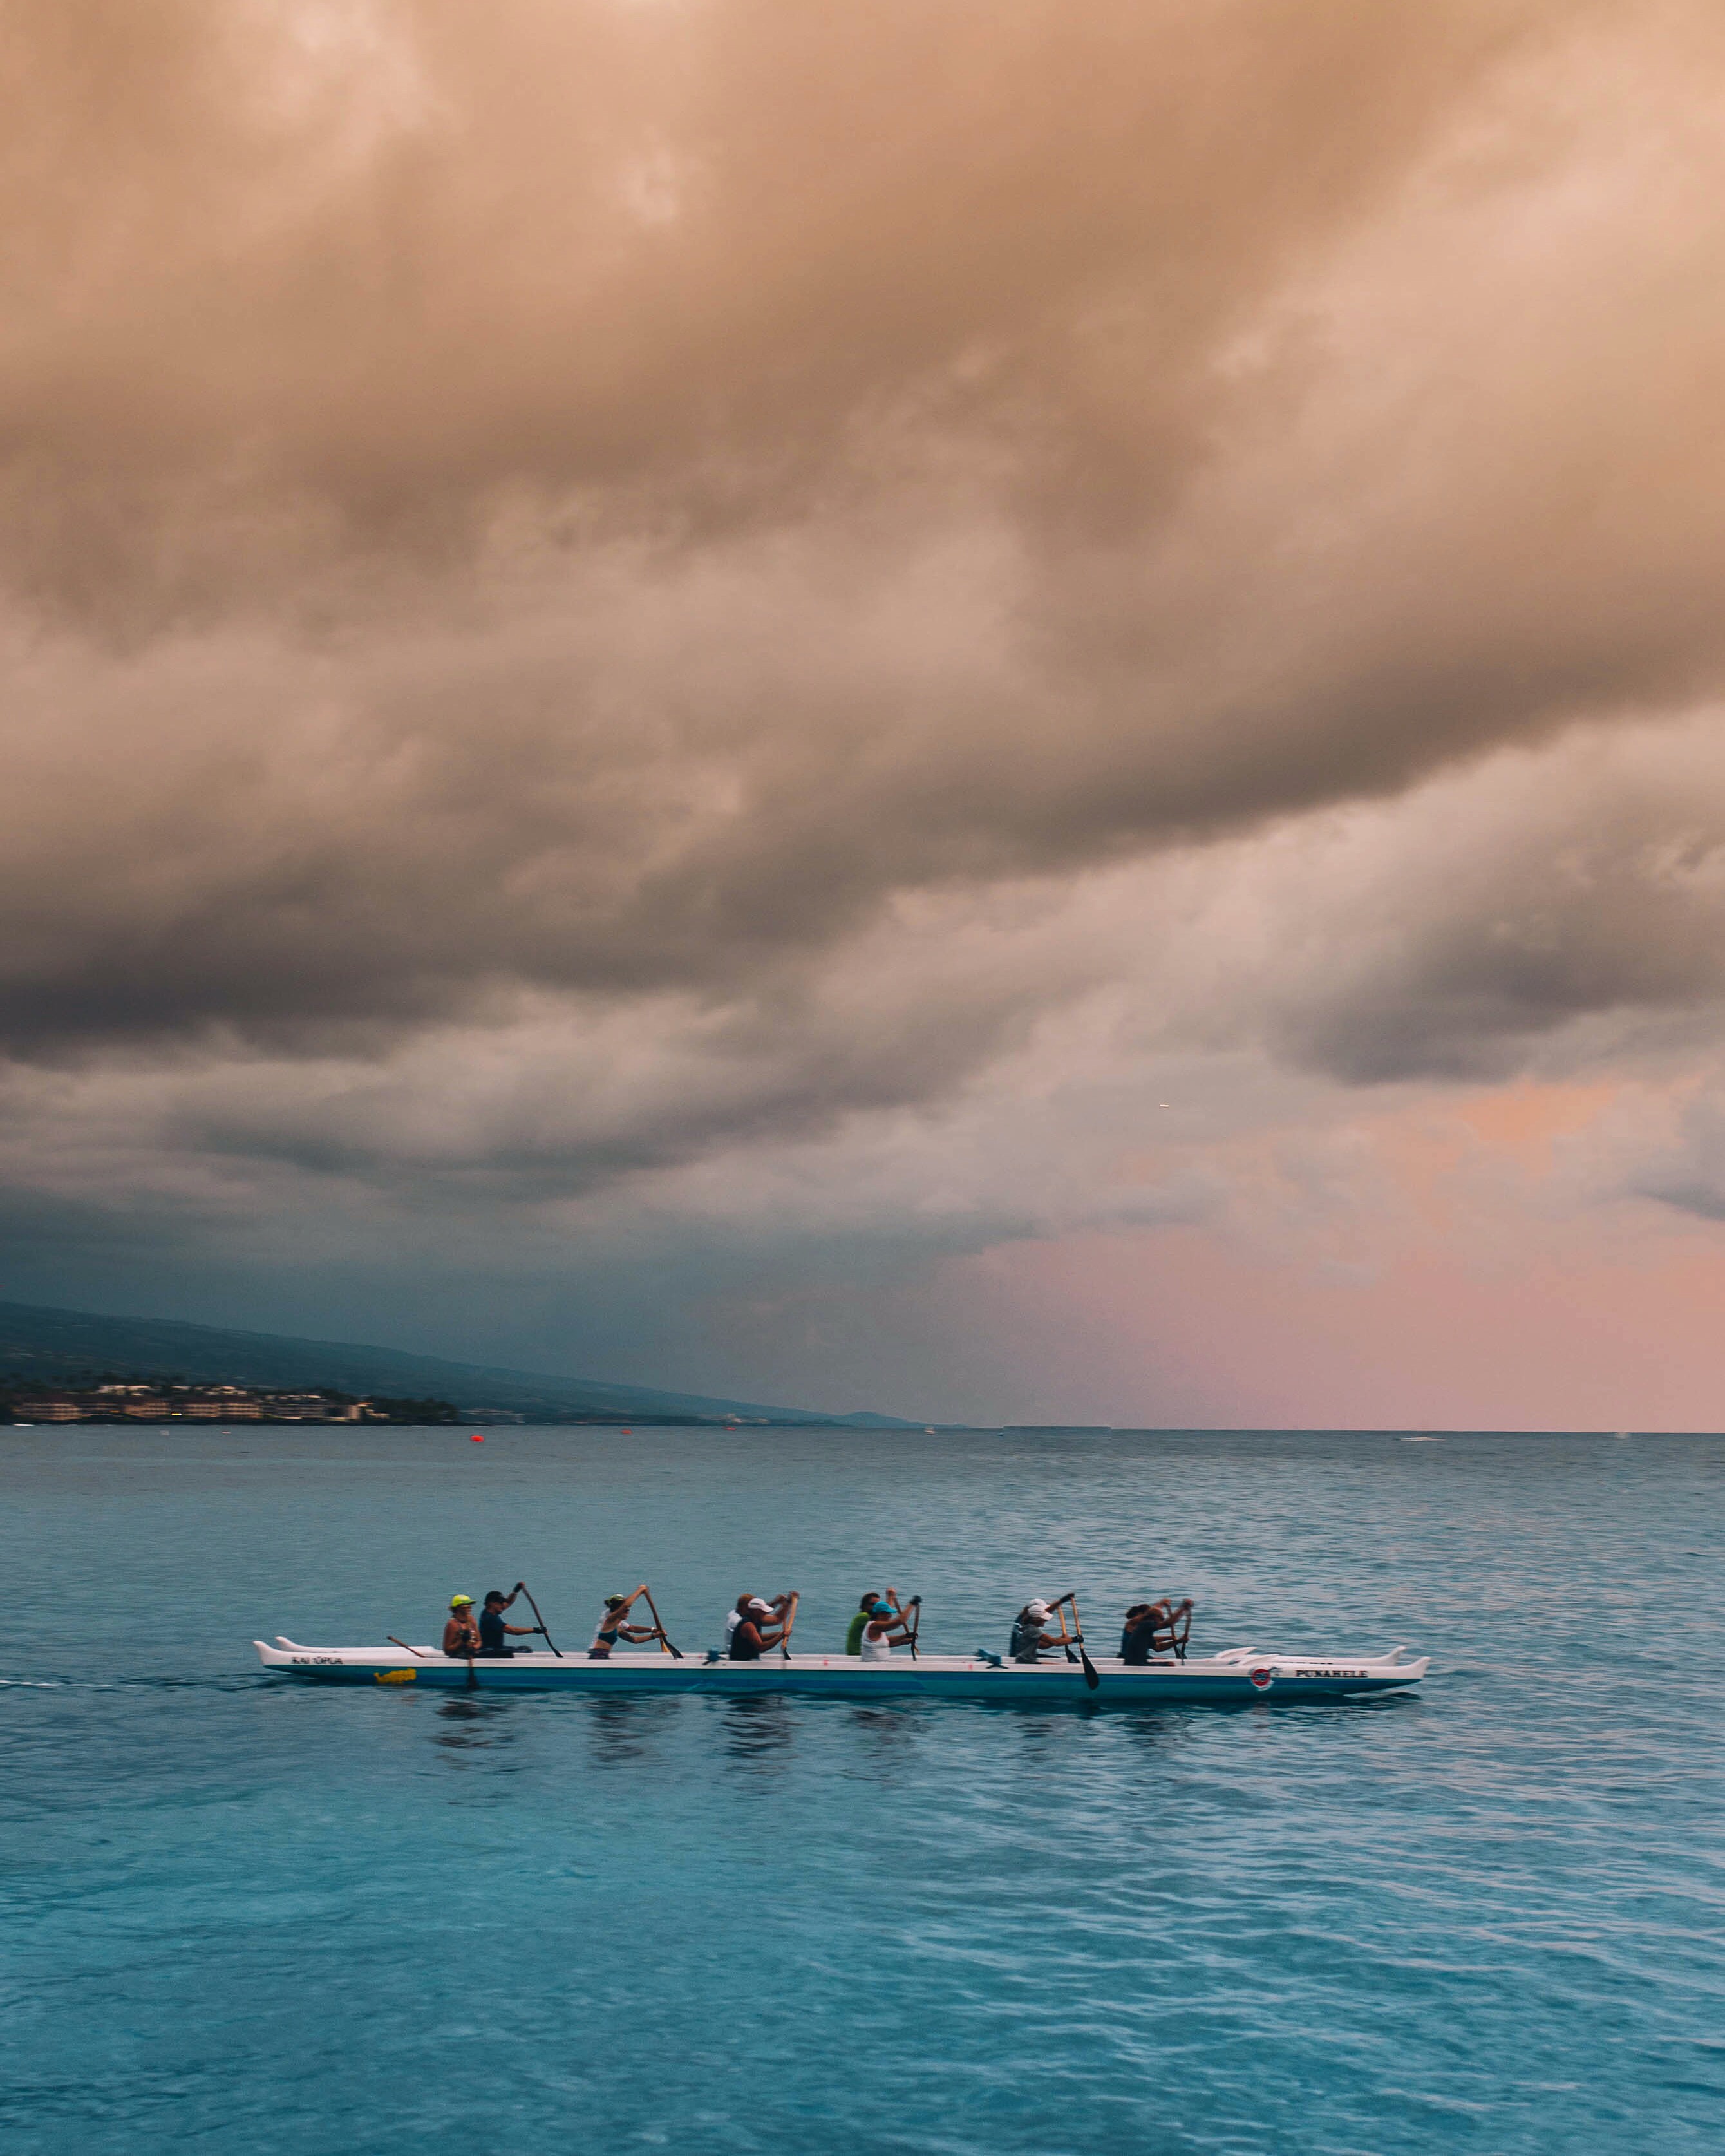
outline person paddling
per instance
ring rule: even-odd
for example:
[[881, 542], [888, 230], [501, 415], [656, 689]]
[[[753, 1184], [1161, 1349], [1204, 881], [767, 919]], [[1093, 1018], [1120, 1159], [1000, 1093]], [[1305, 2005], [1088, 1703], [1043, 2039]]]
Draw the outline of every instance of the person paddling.
[[859, 1652], [863, 1661], [890, 1661], [894, 1644], [908, 1642], [911, 1635], [910, 1620], [894, 1603], [883, 1599], [875, 1602], [866, 1617], [860, 1635]]
[[1044, 1651], [1064, 1650], [1066, 1642], [1063, 1634], [1049, 1633], [1045, 1629], [1051, 1614], [1050, 1605], [1045, 1600], [1034, 1598], [1023, 1607], [1013, 1623], [1009, 1647], [1009, 1658], [1018, 1663], [1034, 1663], [1040, 1660]]
[[883, 1594], [874, 1590], [865, 1593], [860, 1599], [857, 1613], [852, 1617], [848, 1626], [845, 1650], [848, 1656], [860, 1655], [865, 1628], [870, 1622], [877, 1604], [884, 1600], [907, 1626], [910, 1620], [900, 1603], [895, 1589], [888, 1585]]
[[506, 1596], [502, 1590], [490, 1590], [486, 1595], [478, 1619], [480, 1655], [486, 1658], [508, 1658], [518, 1651], [507, 1644], [507, 1635], [530, 1636], [540, 1630], [539, 1626], [517, 1627], [505, 1622], [504, 1611], [511, 1607], [522, 1589], [520, 1582]]
[[472, 1657], [480, 1652], [482, 1642], [472, 1614], [472, 1598], [461, 1593], [451, 1597], [449, 1616], [444, 1627], [442, 1645], [443, 1654], [452, 1658]]
[[[845, 1650], [846, 1656], [854, 1656], [860, 1655], [863, 1631], [870, 1619], [876, 1603], [883, 1599], [875, 1589], [864, 1592], [859, 1602], [857, 1612], [850, 1620], [848, 1626]], [[896, 1600], [890, 1587], [886, 1591], [886, 1599]]]
[[730, 1632], [729, 1657], [737, 1661], [759, 1660], [767, 1650], [783, 1643], [793, 1618], [797, 1597], [793, 1593], [778, 1596], [771, 1604], [758, 1596], [741, 1596], [736, 1609], [737, 1623]]
[[1182, 1649], [1189, 1627], [1193, 1605], [1189, 1596], [1175, 1604], [1171, 1598], [1134, 1605], [1127, 1611], [1120, 1650], [1122, 1661], [1134, 1666], [1147, 1665], [1152, 1656]]
[[658, 1627], [634, 1625], [627, 1621], [634, 1604], [649, 1591], [644, 1583], [626, 1595], [607, 1595], [588, 1655], [588, 1659], [608, 1659], [619, 1639], [629, 1644], [636, 1644], [660, 1637]]
[[771, 1620], [790, 1599], [783, 1594], [768, 1602], [747, 1591], [739, 1597], [731, 1609], [727, 1611], [724, 1622], [724, 1652], [728, 1656], [737, 1628], [752, 1607], [757, 1614], [763, 1614]]
[[1147, 1663], [1153, 1650], [1155, 1627], [1153, 1620], [1153, 1604], [1140, 1603], [1129, 1607], [1125, 1614], [1119, 1654], [1121, 1661], [1129, 1666], [1142, 1666]]

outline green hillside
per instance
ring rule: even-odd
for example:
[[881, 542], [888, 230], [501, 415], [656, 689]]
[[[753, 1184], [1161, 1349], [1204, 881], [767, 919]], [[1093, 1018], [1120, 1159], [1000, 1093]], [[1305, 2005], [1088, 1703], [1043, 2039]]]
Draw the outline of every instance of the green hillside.
[[[465, 1419], [481, 1421], [489, 1414], [540, 1423], [719, 1421], [732, 1415], [778, 1424], [847, 1426], [850, 1418], [752, 1403], [465, 1363], [377, 1347], [213, 1327], [171, 1320], [120, 1317], [0, 1301], [0, 1375], [50, 1387], [103, 1373], [269, 1386], [336, 1386], [349, 1393], [440, 1397], [457, 1403]], [[870, 1426], [908, 1426], [883, 1417], [858, 1416]]]

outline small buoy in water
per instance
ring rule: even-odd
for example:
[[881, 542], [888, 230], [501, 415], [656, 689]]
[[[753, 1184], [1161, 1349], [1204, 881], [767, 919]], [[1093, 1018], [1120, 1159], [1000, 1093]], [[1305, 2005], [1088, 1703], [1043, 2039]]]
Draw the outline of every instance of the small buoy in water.
[[485, 1441], [482, 1433], [475, 1432], [471, 1436], [471, 1441], [476, 1444], [480, 1444]]
[[621, 1435], [632, 1435], [632, 1429], [625, 1427], [621, 1430]]

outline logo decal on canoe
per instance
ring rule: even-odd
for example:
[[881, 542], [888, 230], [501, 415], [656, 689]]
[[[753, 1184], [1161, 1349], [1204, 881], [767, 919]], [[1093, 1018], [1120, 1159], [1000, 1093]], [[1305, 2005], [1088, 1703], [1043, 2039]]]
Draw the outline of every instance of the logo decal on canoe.
[[1251, 1669], [1249, 1672], [1250, 1680], [1254, 1687], [1260, 1691], [1268, 1689], [1273, 1682], [1275, 1675], [1273, 1668], [1265, 1666], [1260, 1666]]
[[409, 1683], [415, 1681], [416, 1672], [413, 1668], [375, 1671], [376, 1681], [381, 1684], [392, 1684]]

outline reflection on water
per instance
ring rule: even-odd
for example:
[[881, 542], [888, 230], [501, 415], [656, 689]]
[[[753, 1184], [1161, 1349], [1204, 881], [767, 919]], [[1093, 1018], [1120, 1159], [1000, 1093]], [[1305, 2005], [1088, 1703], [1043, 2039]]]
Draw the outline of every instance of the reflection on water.
[[850, 1728], [868, 1741], [871, 1750], [899, 1753], [908, 1748], [922, 1719], [921, 1710], [911, 1702], [882, 1704], [850, 1707], [846, 1711], [845, 1718]]
[[795, 1727], [796, 1702], [785, 1695], [726, 1696], [721, 1707], [724, 1750], [732, 1757], [760, 1769], [779, 1770], [788, 1762], [781, 1756], [790, 1747]]
[[592, 1741], [591, 1758], [598, 1765], [618, 1765], [648, 1756], [651, 1740], [660, 1737], [680, 1706], [679, 1701], [621, 1694], [590, 1697], [580, 1702]]
[[1185, 1711], [1152, 1708], [1114, 1709], [1111, 1719], [1116, 1730], [1135, 1752], [1144, 1755], [1161, 1772], [1169, 1771], [1189, 1746], [1182, 1735], [1191, 1717]]
[[1013, 1717], [1014, 1749], [1032, 1765], [1066, 1758], [1071, 1751], [1071, 1729], [1082, 1717], [1068, 1712], [1057, 1717], [1034, 1712], [1028, 1715], [1016, 1712]]
[[516, 1702], [495, 1697], [459, 1696], [440, 1702], [435, 1709], [436, 1719], [444, 1726], [434, 1732], [433, 1743], [444, 1753], [455, 1754], [447, 1763], [460, 1768], [487, 1763], [462, 1756], [515, 1745], [520, 1732], [508, 1725], [511, 1713]]

